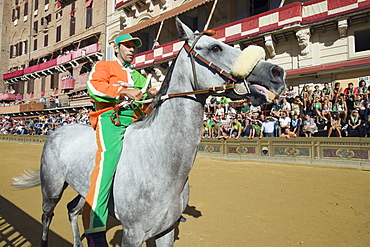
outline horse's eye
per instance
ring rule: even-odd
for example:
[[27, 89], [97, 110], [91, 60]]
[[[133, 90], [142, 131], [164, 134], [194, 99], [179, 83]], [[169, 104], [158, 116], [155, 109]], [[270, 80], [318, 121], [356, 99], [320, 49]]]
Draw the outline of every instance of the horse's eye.
[[218, 52], [222, 51], [222, 48], [218, 45], [214, 45], [211, 47], [211, 51], [214, 52]]

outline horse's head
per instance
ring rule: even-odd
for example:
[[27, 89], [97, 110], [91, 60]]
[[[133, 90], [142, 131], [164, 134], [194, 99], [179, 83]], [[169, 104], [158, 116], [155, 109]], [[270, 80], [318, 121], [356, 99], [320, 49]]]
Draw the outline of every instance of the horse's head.
[[254, 105], [259, 105], [265, 102], [270, 102], [276, 97], [285, 91], [285, 71], [279, 66], [263, 61], [265, 57], [265, 53], [263, 48], [256, 46], [247, 47], [244, 51], [234, 48], [211, 37], [209, 32], [198, 33], [194, 32], [176, 17], [176, 23], [180, 38], [186, 42], [184, 47], [188, 54], [185, 58], [192, 60], [193, 65], [190, 71], [189, 78], [192, 78], [197, 89], [204, 89], [218, 87], [230, 84], [234, 84], [233, 88], [217, 92], [213, 94], [224, 95], [234, 100], [241, 99], [250, 99]]

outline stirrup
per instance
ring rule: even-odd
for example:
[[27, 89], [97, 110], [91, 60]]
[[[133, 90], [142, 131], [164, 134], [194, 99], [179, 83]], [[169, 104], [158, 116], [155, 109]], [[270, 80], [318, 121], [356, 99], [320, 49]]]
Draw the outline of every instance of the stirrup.
[[99, 232], [86, 234], [83, 235], [86, 237], [88, 243], [88, 247], [108, 247], [108, 244], [106, 240], [106, 232], [104, 231]]

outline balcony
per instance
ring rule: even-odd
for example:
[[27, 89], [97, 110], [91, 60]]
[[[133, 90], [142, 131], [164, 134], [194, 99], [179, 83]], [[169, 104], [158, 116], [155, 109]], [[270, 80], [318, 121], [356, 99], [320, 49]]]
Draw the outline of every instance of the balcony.
[[77, 50], [61, 56], [57, 58], [57, 65], [61, 65], [65, 63], [69, 62], [72, 60], [87, 56], [91, 54], [95, 53], [99, 51], [99, 44], [97, 43], [90, 45], [79, 49]]
[[0, 94], [0, 101], [6, 101], [10, 100], [14, 101], [16, 99], [16, 95], [15, 94], [7, 93], [4, 93]]
[[57, 58], [57, 65], [61, 65], [68, 62], [72, 60], [72, 53], [68, 53], [68, 54], [61, 55], [61, 56]]
[[75, 85], [75, 79], [71, 78], [64, 78], [66, 79], [62, 79], [62, 84], [61, 89], [74, 89]]
[[3, 80], [5, 80], [13, 78], [22, 76], [24, 74], [24, 70], [20, 70], [11, 72], [8, 73], [3, 75]]
[[40, 70], [40, 64], [38, 64], [33, 66], [32, 66], [24, 69], [24, 73], [25, 75], [28, 74], [36, 72]]
[[3, 75], [3, 80], [6, 80], [14, 78], [44, 70], [49, 69], [51, 69], [59, 65], [62, 65], [74, 60], [88, 56], [95, 53], [99, 52], [99, 43], [95, 43], [90, 45], [69, 53], [43, 63], [28, 67], [23, 70], [20, 70], [8, 73]]
[[50, 60], [43, 63], [39, 64], [39, 68], [40, 70], [44, 70], [55, 66], [57, 65], [57, 58]]

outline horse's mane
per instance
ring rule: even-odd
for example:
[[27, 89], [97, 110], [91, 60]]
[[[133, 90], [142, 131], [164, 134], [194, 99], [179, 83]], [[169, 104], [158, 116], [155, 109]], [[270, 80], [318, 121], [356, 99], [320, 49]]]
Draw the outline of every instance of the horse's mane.
[[175, 63], [176, 63], [177, 59], [177, 57], [171, 64], [171, 65], [160, 88], [160, 89], [157, 94], [154, 98], [152, 104], [153, 109], [152, 110], [150, 114], [144, 117], [139, 119], [136, 123], [134, 128], [144, 128], [151, 124], [153, 120], [154, 120], [158, 113], [158, 110], [163, 102], [162, 97], [163, 96], [167, 94], [169, 86], [169, 83], [171, 79]]

